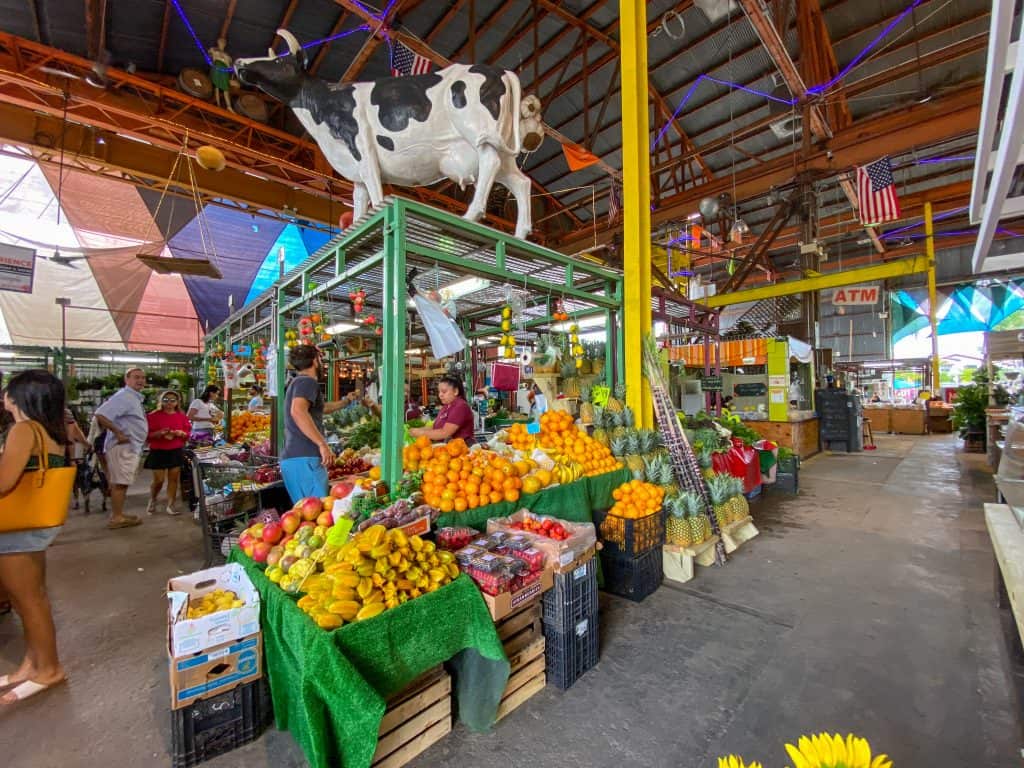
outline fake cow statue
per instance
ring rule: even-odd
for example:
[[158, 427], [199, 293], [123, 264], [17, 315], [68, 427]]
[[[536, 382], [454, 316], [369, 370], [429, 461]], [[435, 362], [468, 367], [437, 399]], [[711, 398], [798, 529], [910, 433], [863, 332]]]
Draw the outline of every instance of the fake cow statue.
[[354, 184], [354, 218], [362, 217], [369, 204], [377, 208], [383, 201], [382, 185], [426, 186], [446, 178], [464, 187], [468, 183], [475, 185], [474, 196], [464, 218], [475, 221], [482, 217], [494, 181], [509, 189], [517, 203], [516, 237], [525, 238], [531, 229], [530, 180], [515, 164], [518, 153], [535, 149], [543, 139], [539, 100], [534, 96], [522, 97], [518, 75], [488, 66], [454, 64], [433, 73], [334, 85], [306, 74], [307, 58], [293, 34], [283, 29], [277, 32], [288, 44], [290, 54], [236, 60], [235, 67], [239, 79], [291, 107], [336, 171]]

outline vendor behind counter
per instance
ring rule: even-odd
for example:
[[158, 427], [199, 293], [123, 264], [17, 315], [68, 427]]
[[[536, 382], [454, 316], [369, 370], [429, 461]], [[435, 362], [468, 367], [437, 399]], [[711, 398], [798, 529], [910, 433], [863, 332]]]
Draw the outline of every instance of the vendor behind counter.
[[442, 407], [432, 426], [413, 428], [409, 430], [411, 436], [416, 437], [425, 436], [433, 442], [444, 442], [457, 437], [468, 441], [472, 439], [474, 434], [474, 418], [472, 409], [466, 399], [464, 382], [456, 376], [444, 376], [438, 382], [437, 391]]

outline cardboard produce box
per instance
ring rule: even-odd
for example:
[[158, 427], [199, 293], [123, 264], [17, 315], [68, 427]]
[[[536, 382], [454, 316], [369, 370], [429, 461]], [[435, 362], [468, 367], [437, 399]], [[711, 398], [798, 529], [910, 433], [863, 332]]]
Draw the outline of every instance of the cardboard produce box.
[[[229, 564], [170, 579], [167, 586], [168, 609], [168, 647], [172, 659], [192, 654], [260, 633], [260, 596], [240, 565]], [[197, 599], [218, 589], [233, 591], [245, 604], [238, 608], [224, 610], [196, 619], [187, 619], [187, 612], [190, 599]]]
[[481, 591], [482, 596], [491, 614], [493, 620], [497, 622], [531, 602], [539, 599], [540, 595], [552, 587], [554, 582], [554, 573], [552, 568], [545, 568], [541, 573], [539, 579], [515, 592], [503, 592], [493, 596]]
[[262, 635], [258, 633], [237, 640], [210, 648], [198, 653], [169, 659], [171, 702], [172, 709], [180, 709], [199, 699], [226, 692], [240, 685], [262, 677]]

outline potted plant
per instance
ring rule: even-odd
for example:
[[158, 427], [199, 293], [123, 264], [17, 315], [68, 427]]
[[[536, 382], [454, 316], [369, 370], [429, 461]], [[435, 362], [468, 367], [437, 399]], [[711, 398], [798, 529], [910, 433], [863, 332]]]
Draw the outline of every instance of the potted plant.
[[965, 452], [986, 452], [986, 409], [989, 403], [989, 391], [987, 379], [983, 381], [961, 386], [957, 391], [953, 406], [952, 422], [954, 427], [965, 442]]

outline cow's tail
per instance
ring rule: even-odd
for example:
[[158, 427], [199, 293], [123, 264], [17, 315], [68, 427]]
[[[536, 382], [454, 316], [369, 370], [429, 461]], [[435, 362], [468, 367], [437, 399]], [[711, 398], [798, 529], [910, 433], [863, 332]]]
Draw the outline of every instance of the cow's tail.
[[512, 119], [513, 135], [513, 151], [515, 155], [519, 154], [522, 148], [521, 139], [520, 119], [521, 95], [521, 84], [517, 74], [513, 72], [506, 72], [506, 79], [509, 83], [511, 95], [511, 101], [509, 113]]

